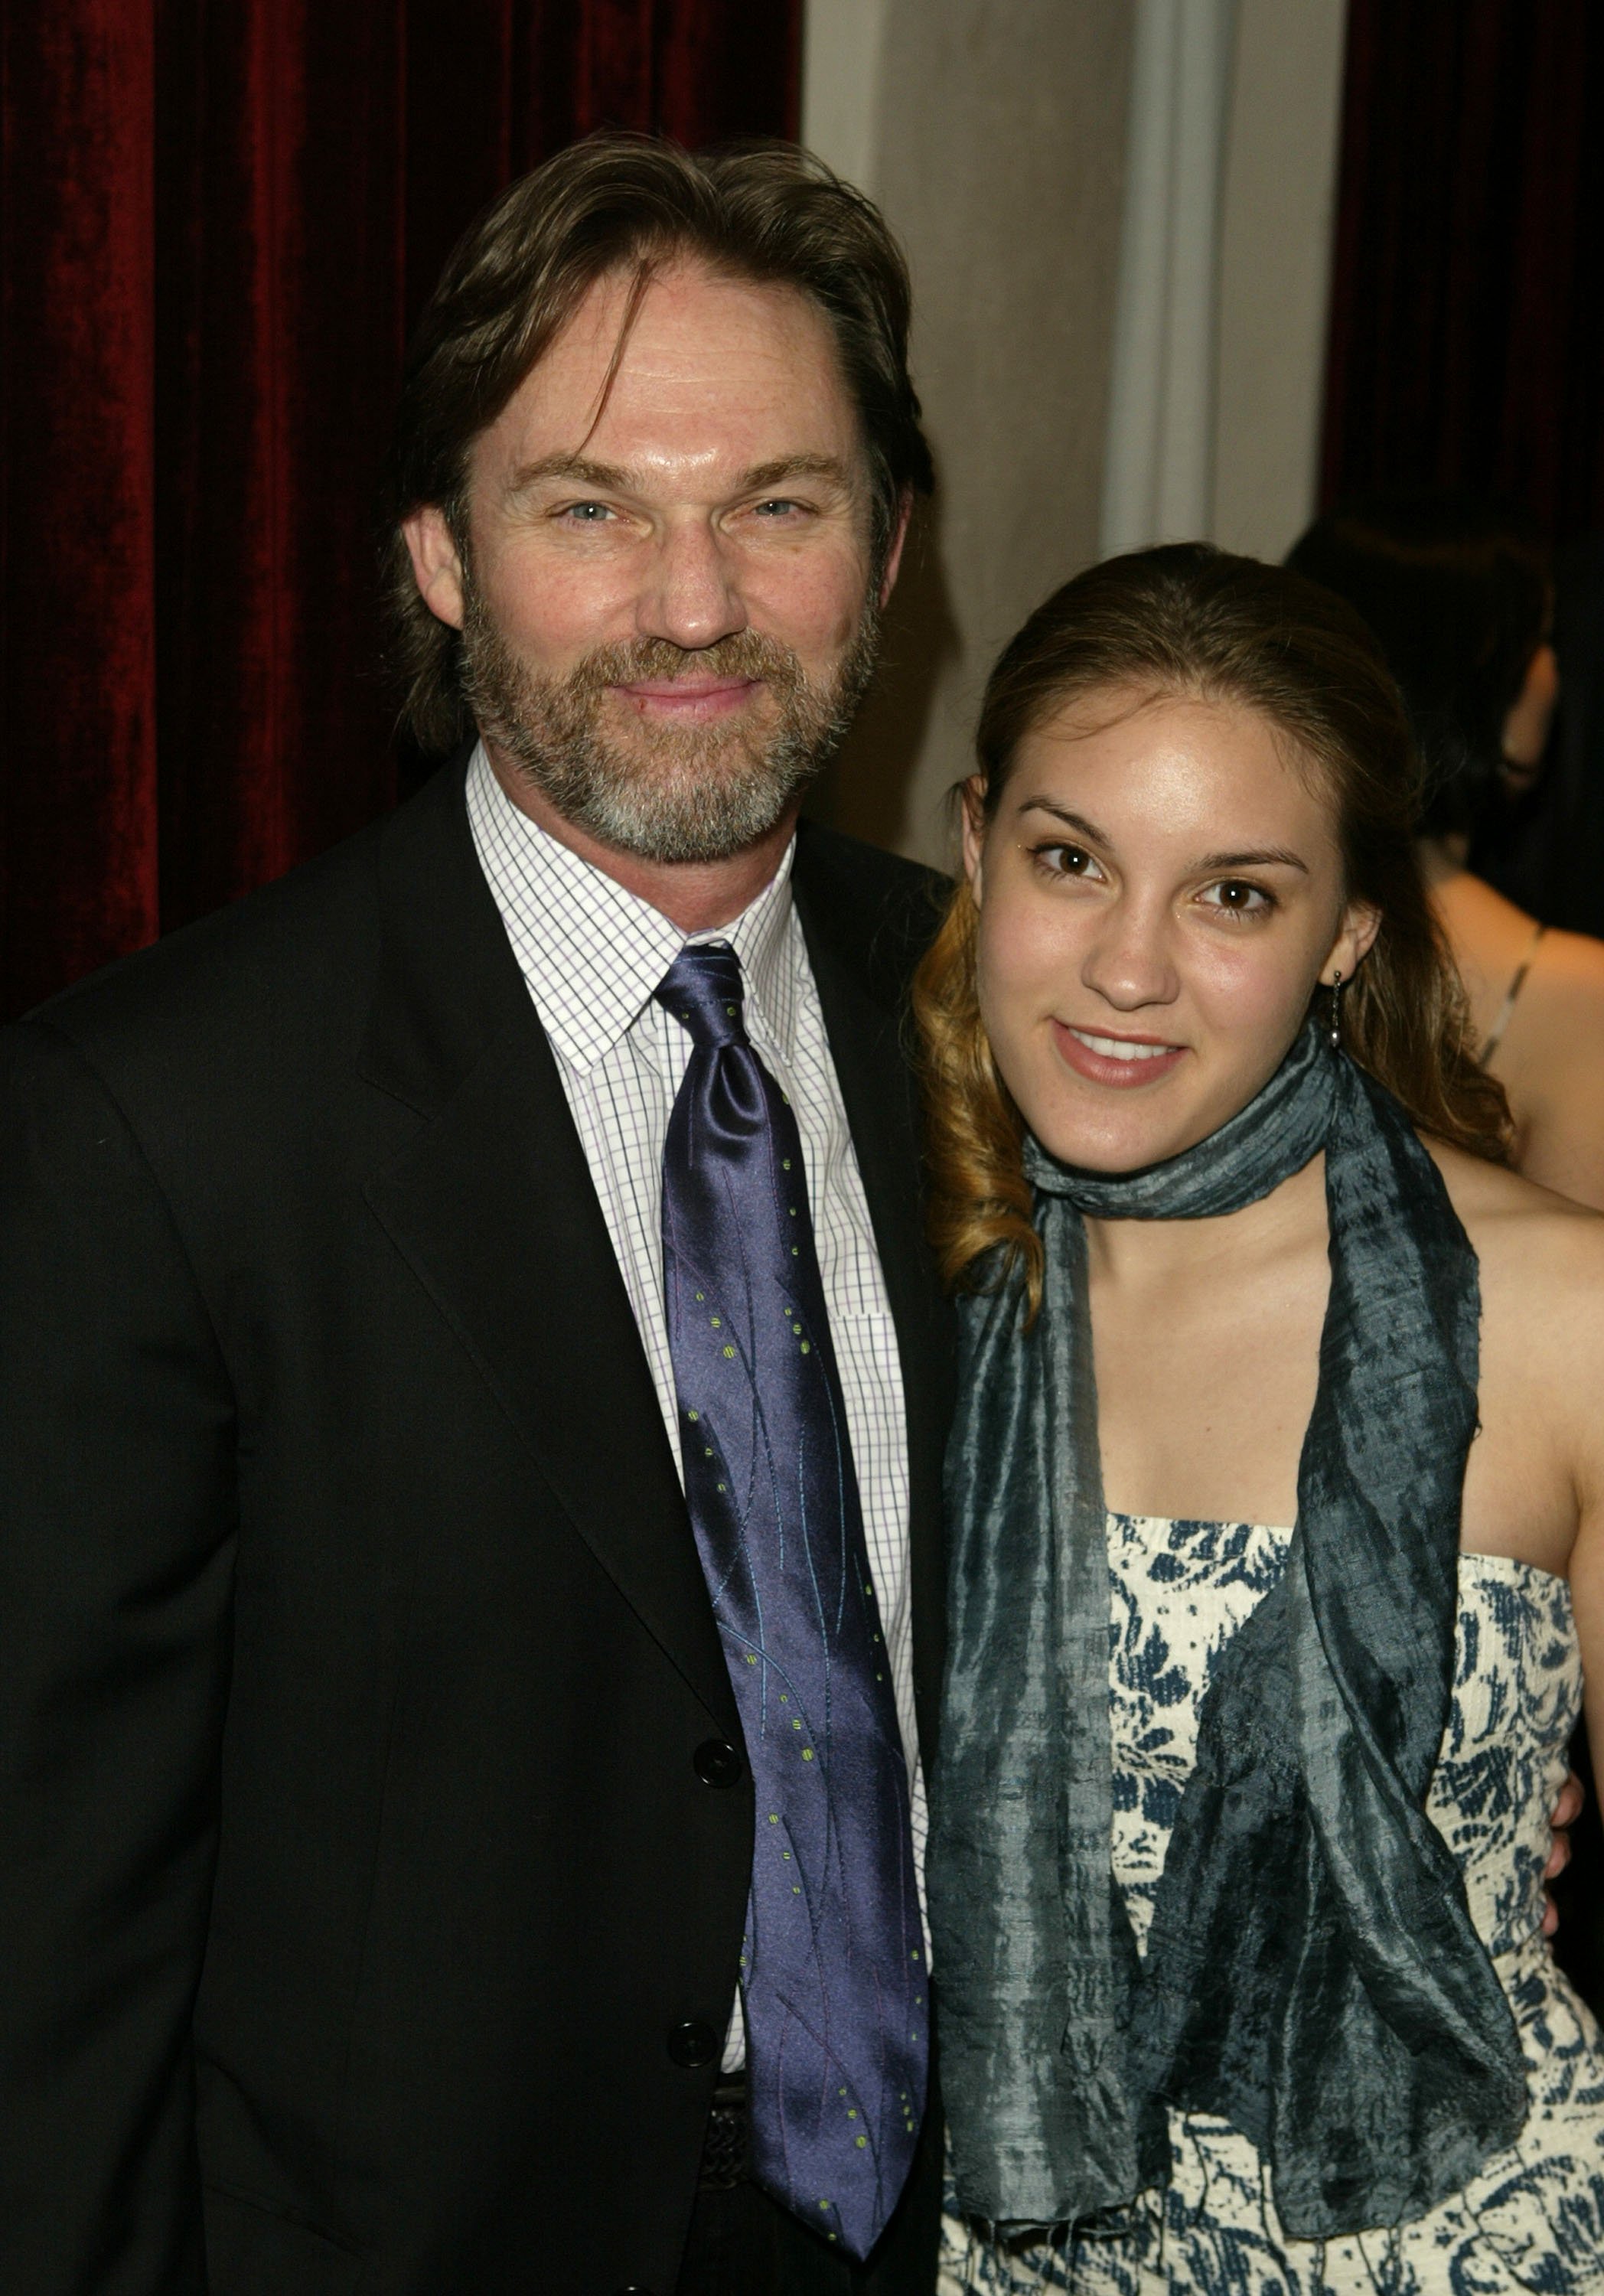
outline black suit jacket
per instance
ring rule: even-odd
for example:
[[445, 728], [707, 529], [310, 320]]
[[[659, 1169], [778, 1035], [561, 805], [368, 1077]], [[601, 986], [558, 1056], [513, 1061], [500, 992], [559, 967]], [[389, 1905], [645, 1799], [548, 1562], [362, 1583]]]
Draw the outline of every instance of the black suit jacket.
[[[716, 2069], [676, 2062], [670, 2037], [689, 2023], [722, 2036], [732, 1999], [754, 1823], [749, 1784], [704, 1784], [696, 1751], [741, 1730], [648, 1366], [554, 1064], [471, 848], [459, 763], [385, 824], [233, 909], [84, 984], [0, 1039], [0, 2290], [15, 2296], [489, 2296], [672, 2286]], [[929, 873], [823, 831], [803, 830], [793, 881], [888, 1286], [907, 1391], [917, 1688], [928, 1734], [941, 1666], [940, 1450], [951, 1398], [950, 1325], [921, 1239], [916, 1111], [901, 1038], [908, 972], [936, 917]]]

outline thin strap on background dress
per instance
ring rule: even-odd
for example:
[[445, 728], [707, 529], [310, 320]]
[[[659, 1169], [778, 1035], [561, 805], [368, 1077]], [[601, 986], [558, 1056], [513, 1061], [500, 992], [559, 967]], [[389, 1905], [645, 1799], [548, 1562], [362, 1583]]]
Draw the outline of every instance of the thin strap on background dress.
[[1520, 991], [1525, 982], [1538, 946], [1546, 932], [1546, 924], [1540, 922], [1536, 925], [1526, 954], [1512, 978], [1494, 1026], [1482, 1048], [1479, 1063], [1485, 1068], [1488, 1067], [1502, 1039]]

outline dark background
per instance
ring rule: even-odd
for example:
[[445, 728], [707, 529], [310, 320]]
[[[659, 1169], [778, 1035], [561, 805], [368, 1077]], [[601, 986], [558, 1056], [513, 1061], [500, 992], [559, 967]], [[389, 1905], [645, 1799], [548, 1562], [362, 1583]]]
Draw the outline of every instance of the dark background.
[[800, 0], [37, 0], [0, 11], [0, 1018], [20, 1011], [80, 973], [275, 876], [389, 807], [407, 775], [393, 747], [374, 609], [373, 497], [406, 333], [454, 240], [489, 198], [556, 148], [602, 123], [667, 132], [695, 146], [737, 135], [797, 133]]
[[[604, 123], [671, 133], [691, 144], [798, 130], [801, 0], [54, 0], [0, 11], [0, 1017], [293, 865], [390, 805], [410, 773], [393, 744], [374, 615], [373, 494], [406, 330], [457, 234], [504, 184], [575, 136]], [[1513, 496], [1560, 545], [1604, 525], [1604, 8], [1573, 0], [1351, 0], [1322, 472], [1323, 499], [1377, 485], [1458, 485]], [[1563, 1949], [1599, 1999], [1604, 1843], [1589, 1825], [1567, 1899]], [[1604, 873], [1604, 830], [1561, 840], [1591, 898]]]

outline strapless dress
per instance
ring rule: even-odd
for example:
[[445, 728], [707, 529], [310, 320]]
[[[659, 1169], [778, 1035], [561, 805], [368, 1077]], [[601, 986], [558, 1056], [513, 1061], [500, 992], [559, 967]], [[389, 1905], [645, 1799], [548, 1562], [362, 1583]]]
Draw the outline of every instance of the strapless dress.
[[[1463, 1869], [1470, 1911], [1511, 2005], [1529, 2068], [1530, 2113], [1516, 2145], [1490, 2160], [1466, 2189], [1412, 2225], [1320, 2243], [1289, 2239], [1276, 2218], [1265, 2166], [1251, 2143], [1218, 2118], [1171, 2113], [1172, 2181], [1133, 2202], [1114, 2233], [1003, 2246], [957, 2218], [949, 2185], [939, 2296], [1009, 2296], [1030, 2289], [1071, 2289], [1079, 2296], [1157, 2296], [1172, 2290], [1214, 2296], [1573, 2296], [1604, 2290], [1604, 2047], [1593, 2015], [1557, 1967], [1541, 1930], [1550, 1825], [1582, 1699], [1581, 1666], [1566, 1581], [1510, 1559], [1465, 1554], [1461, 1558], [1454, 1694], [1427, 1808]], [[1109, 1515], [1114, 1868], [1140, 1945], [1144, 1945], [1175, 1811], [1194, 1762], [1198, 1711], [1221, 1650], [1283, 1571], [1290, 1532], [1268, 1526]]]

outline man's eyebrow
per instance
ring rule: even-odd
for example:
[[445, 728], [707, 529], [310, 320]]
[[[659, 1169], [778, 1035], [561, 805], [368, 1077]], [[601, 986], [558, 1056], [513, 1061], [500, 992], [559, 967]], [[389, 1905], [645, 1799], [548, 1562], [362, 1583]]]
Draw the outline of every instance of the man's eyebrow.
[[[601, 463], [579, 453], [554, 453], [520, 466], [511, 474], [507, 491], [514, 496], [535, 485], [552, 480], [573, 483], [602, 491], [626, 492], [640, 482], [636, 477], [622, 467]], [[838, 457], [819, 454], [797, 454], [753, 466], [741, 473], [731, 492], [735, 495], [766, 490], [789, 480], [814, 478], [849, 486], [853, 478], [849, 467]]]
[[839, 457], [817, 454], [798, 454], [752, 467], [744, 473], [735, 491], [741, 493], [770, 488], [792, 479], [818, 478], [849, 486], [853, 476], [848, 467]]
[[625, 490], [630, 484], [630, 474], [619, 467], [602, 463], [577, 453], [554, 453], [518, 467], [509, 480], [508, 492], [515, 494], [542, 481], [554, 479], [605, 490]]

